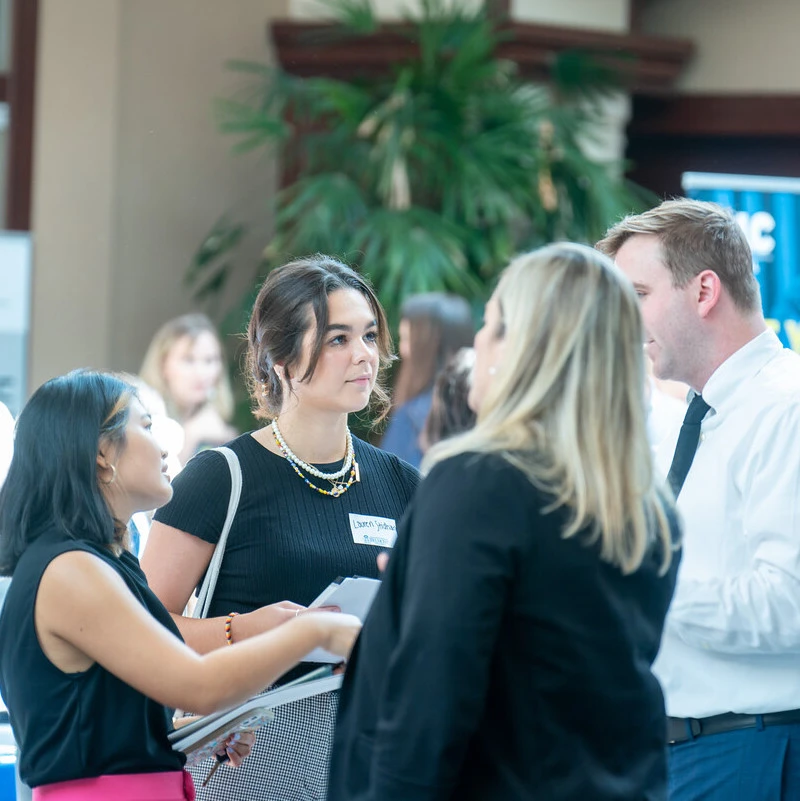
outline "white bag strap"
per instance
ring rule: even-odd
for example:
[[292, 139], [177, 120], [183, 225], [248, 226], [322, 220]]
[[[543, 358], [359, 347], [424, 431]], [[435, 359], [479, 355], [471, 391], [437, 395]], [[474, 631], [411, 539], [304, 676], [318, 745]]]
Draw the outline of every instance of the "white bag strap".
[[219, 447], [213, 449], [225, 457], [229, 466], [231, 477], [231, 492], [225, 521], [196, 601], [192, 615], [195, 618], [206, 618], [214, 592], [226, 546], [227, 538], [239, 505], [242, 485], [242, 478], [241, 467], [237, 456], [232, 450], [226, 447]]

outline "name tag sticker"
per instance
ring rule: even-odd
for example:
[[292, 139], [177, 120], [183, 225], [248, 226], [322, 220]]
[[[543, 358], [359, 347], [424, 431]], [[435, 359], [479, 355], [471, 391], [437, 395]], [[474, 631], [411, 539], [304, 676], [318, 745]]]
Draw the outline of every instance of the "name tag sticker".
[[393, 548], [397, 536], [395, 519], [349, 513], [350, 525], [354, 543], [370, 545], [388, 548]]

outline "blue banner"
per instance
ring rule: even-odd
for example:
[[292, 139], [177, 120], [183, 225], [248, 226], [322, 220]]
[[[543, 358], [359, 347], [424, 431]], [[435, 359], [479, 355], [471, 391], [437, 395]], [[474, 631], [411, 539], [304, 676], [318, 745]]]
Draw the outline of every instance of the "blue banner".
[[760, 287], [765, 317], [785, 345], [800, 353], [800, 227], [800, 179], [759, 176], [689, 172], [684, 174], [682, 179], [683, 189], [687, 197], [714, 202], [732, 209], [749, 242], [753, 255], [754, 268]]

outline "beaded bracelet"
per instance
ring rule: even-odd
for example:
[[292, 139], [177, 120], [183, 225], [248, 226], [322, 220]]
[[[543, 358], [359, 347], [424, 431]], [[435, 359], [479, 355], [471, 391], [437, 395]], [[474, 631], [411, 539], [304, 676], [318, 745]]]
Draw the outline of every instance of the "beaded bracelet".
[[240, 613], [235, 612], [231, 612], [226, 616], [225, 621], [224, 628], [225, 634], [225, 638], [227, 645], [233, 645], [232, 632], [232, 619]]

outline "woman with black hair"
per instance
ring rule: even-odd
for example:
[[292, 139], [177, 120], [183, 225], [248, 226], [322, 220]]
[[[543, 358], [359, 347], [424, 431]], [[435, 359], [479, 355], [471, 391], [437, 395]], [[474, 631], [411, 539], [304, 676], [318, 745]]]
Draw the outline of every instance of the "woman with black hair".
[[435, 378], [448, 361], [460, 348], [471, 346], [474, 330], [472, 314], [468, 301], [459, 296], [438, 292], [411, 295], [402, 305], [399, 329], [399, 350], [401, 361], [393, 392], [394, 409], [381, 444], [383, 449], [395, 454], [418, 468], [421, 462], [424, 444], [422, 437], [424, 425], [431, 407]]
[[[308, 614], [241, 646], [202, 656], [183, 643], [171, 616], [149, 588], [136, 558], [127, 550], [127, 523], [134, 512], [164, 505], [172, 494], [164, 453], [152, 434], [150, 416], [127, 383], [106, 373], [78, 372], [46, 382], [32, 397], [17, 420], [16, 447], [6, 482], [0, 492], [0, 574], [14, 576], [0, 618], [0, 687], [20, 751], [20, 776], [33, 790], [34, 801], [168, 801], [194, 798], [191, 779], [183, 770], [184, 756], [172, 750], [167, 736], [172, 726], [168, 707], [188, 708], [203, 714], [239, 704], [298, 662], [312, 648], [321, 646], [346, 656], [360, 625], [348, 615]], [[243, 740], [226, 742], [228, 756], [235, 765], [249, 752], [252, 736], [242, 735]]]
[[475, 361], [475, 353], [473, 348], [461, 348], [445, 365], [437, 376], [432, 390], [430, 410], [424, 424], [420, 440], [420, 446], [424, 453], [438, 443], [472, 428], [476, 420], [476, 414], [470, 407], [468, 401]]

